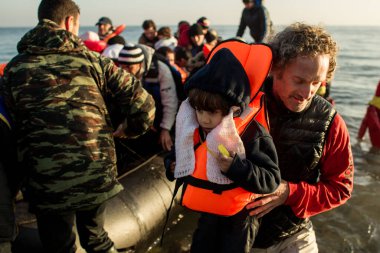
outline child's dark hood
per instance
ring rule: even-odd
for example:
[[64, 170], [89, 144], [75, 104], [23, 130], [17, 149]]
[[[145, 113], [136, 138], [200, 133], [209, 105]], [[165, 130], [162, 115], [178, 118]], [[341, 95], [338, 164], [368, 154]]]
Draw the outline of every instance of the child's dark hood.
[[188, 94], [189, 90], [193, 88], [196, 88], [213, 93], [219, 93], [226, 97], [233, 105], [240, 106], [243, 111], [250, 101], [250, 85], [248, 77], [243, 67], [238, 59], [234, 56], [230, 50], [226, 48], [222, 48], [211, 58], [210, 62], [195, 73], [186, 83], [184, 87], [186, 93]]

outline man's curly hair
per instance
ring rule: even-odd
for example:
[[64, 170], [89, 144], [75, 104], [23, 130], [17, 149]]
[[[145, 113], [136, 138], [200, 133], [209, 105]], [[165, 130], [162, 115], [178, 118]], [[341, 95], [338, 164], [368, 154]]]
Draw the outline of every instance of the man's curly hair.
[[284, 69], [287, 64], [298, 56], [315, 56], [323, 54], [329, 54], [329, 67], [327, 75], [327, 81], [330, 81], [336, 68], [336, 57], [338, 49], [337, 44], [329, 34], [325, 30], [325, 29], [319, 26], [312, 26], [301, 23], [294, 23], [286, 28], [275, 36], [270, 43], [273, 50], [273, 70], [279, 70]]

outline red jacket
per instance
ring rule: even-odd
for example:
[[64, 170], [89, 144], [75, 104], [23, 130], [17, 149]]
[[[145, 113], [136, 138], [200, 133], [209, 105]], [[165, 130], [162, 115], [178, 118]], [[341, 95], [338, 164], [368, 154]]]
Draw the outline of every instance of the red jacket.
[[320, 181], [315, 184], [309, 184], [305, 182], [295, 183], [289, 182], [290, 193], [285, 205], [289, 205], [297, 216], [301, 218], [306, 218], [327, 211], [345, 203], [350, 198], [353, 187], [353, 176], [354, 168], [351, 150], [348, 130], [341, 116], [337, 114], [334, 119], [331, 125], [320, 162], [321, 164], [321, 170]]
[[368, 127], [369, 132], [370, 140], [373, 146], [380, 149], [380, 109], [376, 108], [375, 106], [369, 105], [365, 116], [361, 124], [358, 134], [358, 139], [362, 139]]

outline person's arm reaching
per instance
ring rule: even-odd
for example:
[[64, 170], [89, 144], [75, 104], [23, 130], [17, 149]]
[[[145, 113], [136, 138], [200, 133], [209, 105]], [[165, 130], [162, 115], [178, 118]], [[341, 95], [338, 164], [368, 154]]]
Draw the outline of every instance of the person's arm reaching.
[[321, 173], [319, 182], [312, 185], [305, 182], [301, 182], [297, 184], [289, 183], [289, 187], [290, 191], [289, 196], [284, 205], [290, 205], [293, 211], [298, 217], [303, 218], [309, 217], [334, 208], [343, 204], [350, 198], [353, 187], [353, 179], [354, 167], [348, 131], [344, 122], [340, 115], [337, 114], [330, 128], [321, 161]]
[[244, 33], [245, 29], [247, 25], [245, 22], [244, 15], [245, 12], [243, 10], [241, 17], [240, 22], [237, 33], [236, 34], [237, 37], [242, 37]]
[[174, 79], [168, 66], [163, 63], [159, 61], [159, 74], [160, 88], [161, 102], [163, 109], [163, 115], [160, 124], [161, 129], [160, 134], [160, 142], [164, 150], [168, 151], [172, 148], [173, 142], [170, 135], [170, 131], [174, 124], [176, 115], [178, 108], [178, 101]]
[[154, 100], [150, 94], [146, 90], [142, 88], [141, 82], [132, 75], [118, 67], [110, 60], [103, 58], [104, 63], [104, 73], [107, 86], [120, 109], [125, 118], [122, 123], [125, 136], [129, 138], [134, 138], [146, 132], [153, 124], [155, 111]]
[[321, 161], [321, 170], [320, 181], [315, 184], [309, 184], [305, 182], [293, 183], [283, 181], [275, 193], [264, 197], [247, 205], [247, 209], [251, 209], [250, 215], [257, 215], [261, 217], [276, 207], [283, 204], [290, 206], [297, 217], [301, 218], [305, 218], [327, 211], [345, 203], [350, 198], [353, 187], [353, 176], [354, 170], [353, 159], [350, 144], [348, 131], [344, 122], [340, 115], [336, 115], [329, 131]]

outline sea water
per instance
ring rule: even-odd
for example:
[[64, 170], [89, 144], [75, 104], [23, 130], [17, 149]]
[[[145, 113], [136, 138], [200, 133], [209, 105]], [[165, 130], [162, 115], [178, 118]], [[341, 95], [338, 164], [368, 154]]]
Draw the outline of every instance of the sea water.
[[[333, 36], [339, 45], [338, 64], [334, 79], [332, 83], [331, 94], [336, 103], [335, 107], [345, 120], [350, 133], [355, 165], [354, 189], [351, 199], [344, 205], [328, 212], [320, 214], [312, 218], [316, 232], [320, 252], [324, 253], [337, 252], [380, 252], [380, 203], [379, 199], [380, 185], [380, 156], [368, 154], [370, 144], [367, 133], [363, 143], [359, 146], [356, 141], [356, 136], [362, 119], [365, 113], [368, 102], [374, 94], [377, 84], [380, 79], [380, 27], [326, 27]], [[173, 242], [187, 248], [191, 240], [191, 234], [196, 224], [196, 217], [185, 211], [180, 215], [180, 221], [173, 225], [166, 236], [164, 248], [153, 247], [152, 252], [169, 252], [169, 248], [173, 248]], [[0, 28], [0, 63], [9, 61], [17, 52], [16, 46], [20, 38], [31, 28]], [[136, 43], [142, 31], [139, 26], [130, 26], [122, 34], [127, 42]], [[222, 38], [226, 39], [234, 37], [237, 27], [233, 26], [213, 26]], [[96, 27], [82, 27], [80, 33], [90, 30], [96, 31]], [[246, 32], [245, 39], [250, 40]], [[176, 30], [175, 26], [171, 26], [172, 30]], [[276, 27], [280, 31], [283, 27]]]

